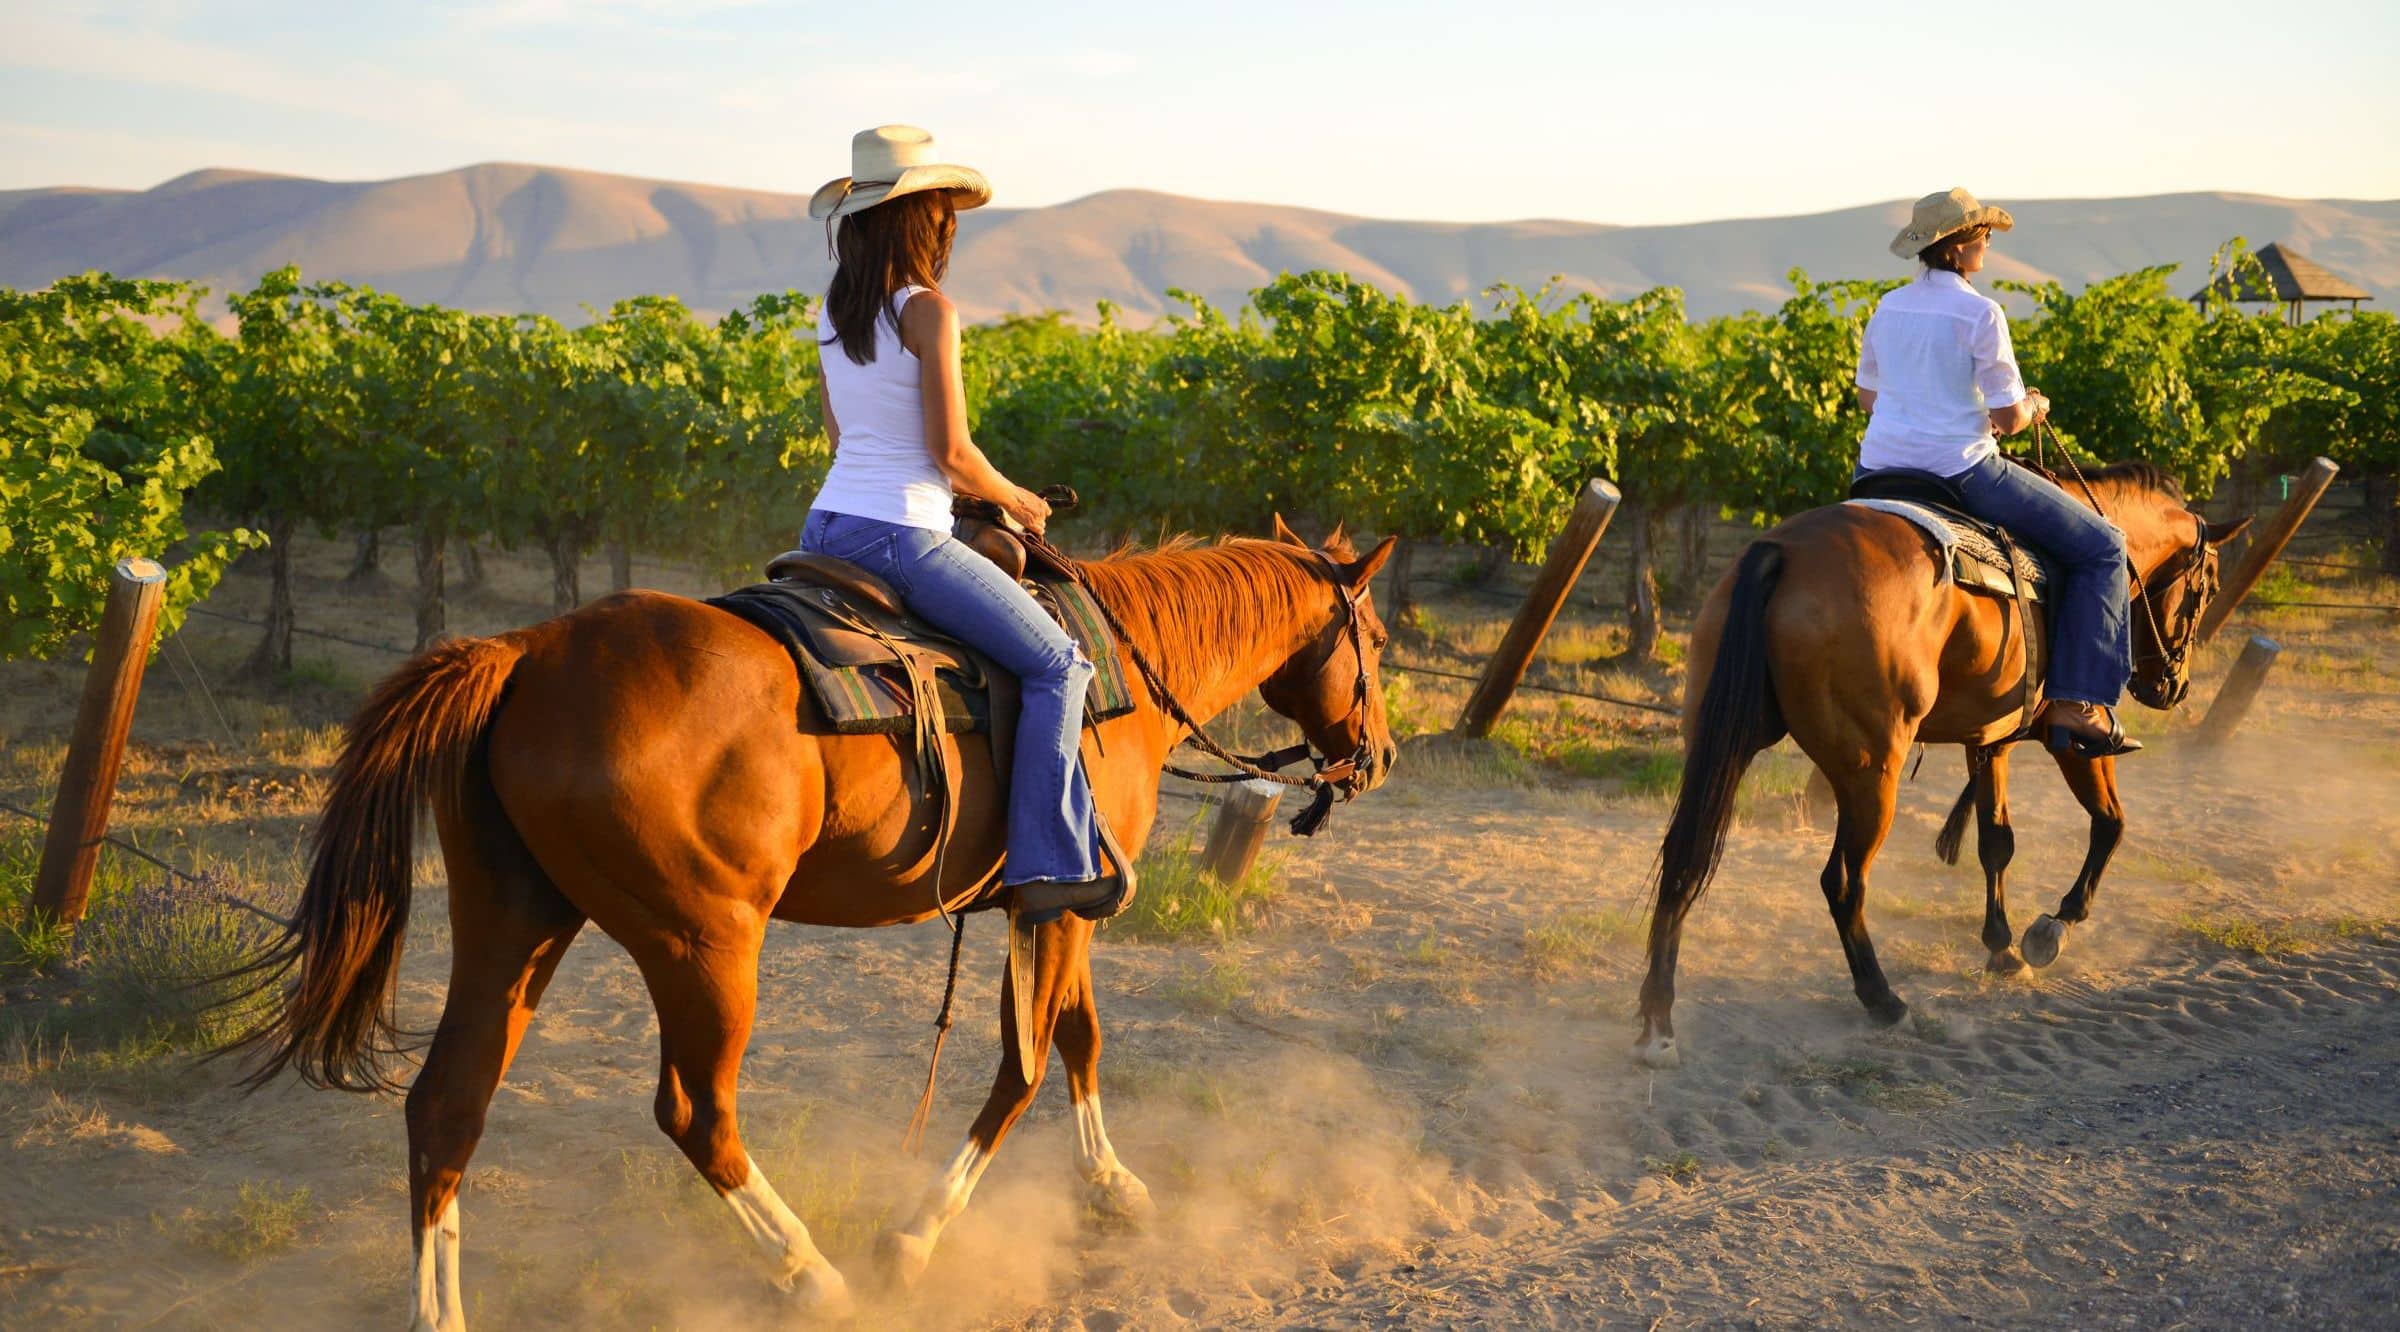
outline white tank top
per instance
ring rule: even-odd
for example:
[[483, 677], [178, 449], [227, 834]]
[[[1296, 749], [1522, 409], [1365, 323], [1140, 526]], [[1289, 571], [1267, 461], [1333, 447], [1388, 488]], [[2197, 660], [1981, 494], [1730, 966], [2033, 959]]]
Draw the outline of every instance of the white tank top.
[[828, 319], [821, 322], [819, 348], [825, 395], [840, 430], [835, 460], [811, 508], [947, 533], [952, 528], [950, 483], [928, 452], [924, 423], [920, 360], [901, 343], [898, 319], [907, 301], [924, 287], [908, 285], [895, 292], [889, 304], [891, 318], [875, 321], [875, 359], [866, 365], [856, 364], [844, 351]]

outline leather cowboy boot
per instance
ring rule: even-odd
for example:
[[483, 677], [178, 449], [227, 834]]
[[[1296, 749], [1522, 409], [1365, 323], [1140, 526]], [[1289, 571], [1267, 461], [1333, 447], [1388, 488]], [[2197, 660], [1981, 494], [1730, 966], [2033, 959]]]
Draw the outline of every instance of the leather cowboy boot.
[[1101, 852], [1102, 872], [1092, 880], [1077, 882], [1046, 881], [1020, 884], [1015, 889], [1018, 911], [1029, 923], [1040, 924], [1054, 920], [1068, 910], [1087, 920], [1098, 921], [1119, 913], [1134, 898], [1138, 886], [1133, 859], [1122, 849], [1104, 815], [1094, 812], [1095, 828]]
[[2127, 754], [2143, 748], [2141, 742], [2127, 737], [2112, 708], [2093, 703], [2053, 699], [2048, 702], [2045, 717], [2045, 745], [2054, 753], [2072, 752], [2087, 757], [2096, 757]]

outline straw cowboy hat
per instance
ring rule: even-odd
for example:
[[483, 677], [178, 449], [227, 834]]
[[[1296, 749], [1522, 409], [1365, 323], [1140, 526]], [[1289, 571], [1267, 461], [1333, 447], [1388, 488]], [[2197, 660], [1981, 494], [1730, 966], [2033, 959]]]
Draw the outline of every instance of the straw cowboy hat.
[[950, 190], [956, 209], [975, 208], [989, 201], [992, 192], [986, 177], [972, 168], [940, 162], [932, 135], [923, 129], [904, 125], [887, 125], [860, 132], [853, 137], [853, 173], [829, 182], [813, 194], [808, 208], [811, 219], [827, 220], [855, 213], [894, 198], [927, 190]]
[[2013, 229], [2013, 217], [2005, 209], [1983, 205], [1967, 189], [1955, 187], [1946, 192], [1928, 195], [1916, 202], [1911, 221], [1891, 242], [1890, 251], [1900, 258], [1915, 258], [1924, 248], [1949, 235], [1978, 226], [1987, 226], [1999, 232]]

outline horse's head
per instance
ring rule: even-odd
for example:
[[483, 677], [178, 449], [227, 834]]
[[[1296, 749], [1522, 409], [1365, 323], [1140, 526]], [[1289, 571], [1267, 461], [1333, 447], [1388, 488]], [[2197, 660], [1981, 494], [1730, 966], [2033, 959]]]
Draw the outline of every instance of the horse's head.
[[2181, 493], [2170, 481], [2145, 486], [2134, 503], [2111, 504], [2109, 515], [2126, 534], [2128, 555], [2137, 580], [2131, 606], [2133, 657], [2129, 692], [2145, 706], [2163, 710], [2179, 705], [2190, 689], [2189, 654], [2197, 639], [2201, 618], [2220, 587], [2219, 549], [2249, 526], [2250, 518], [2215, 526], [2183, 505]]
[[1390, 636], [1373, 608], [1369, 581], [1391, 555], [1397, 539], [1389, 536], [1361, 558], [1338, 528], [1322, 547], [1311, 547], [1275, 517], [1276, 540], [1306, 550], [1326, 577], [1327, 597], [1322, 623], [1306, 644], [1260, 686], [1261, 697], [1275, 711], [1293, 721], [1330, 765], [1354, 760], [1355, 768], [1337, 782], [1351, 796], [1375, 788], [1388, 776], [1398, 750], [1390, 737], [1380, 678], [1380, 657]]

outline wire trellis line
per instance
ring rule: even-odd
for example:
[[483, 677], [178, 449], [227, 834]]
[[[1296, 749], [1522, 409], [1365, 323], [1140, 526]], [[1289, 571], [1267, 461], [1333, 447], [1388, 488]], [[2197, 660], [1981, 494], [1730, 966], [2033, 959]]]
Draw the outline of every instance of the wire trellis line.
[[[224, 904], [253, 914], [281, 928], [291, 928], [292, 921], [217, 887], [207, 877], [190, 873], [120, 838], [103, 833], [99, 840], [163, 871], [170, 879], [188, 886]], [[47, 826], [47, 819], [11, 802], [0, 801], [0, 811], [14, 814], [38, 825]]]
[[[1516, 688], [1583, 699], [1679, 717], [1682, 709], [1673, 706], [1522, 680]], [[1387, 668], [1410, 673], [1428, 675], [1474, 683], [1481, 679], [1478, 675], [1409, 663], [1385, 662]]]
[[[320, 630], [294, 625], [290, 630], [292, 634], [323, 639], [403, 657], [416, 655], [413, 650], [385, 643], [355, 638]], [[267, 628], [266, 622], [194, 605], [187, 613], [223, 621], [241, 624], [256, 628]]]

